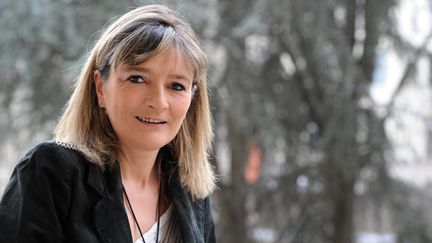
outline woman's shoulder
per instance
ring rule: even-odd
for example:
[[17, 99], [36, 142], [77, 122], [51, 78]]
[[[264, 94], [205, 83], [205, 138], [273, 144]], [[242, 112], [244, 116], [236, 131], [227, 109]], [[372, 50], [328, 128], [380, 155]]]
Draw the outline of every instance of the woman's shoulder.
[[76, 146], [74, 145], [58, 141], [52, 140], [46, 140], [39, 143], [34, 146], [28, 151], [26, 155], [30, 155], [40, 153], [55, 153], [55, 154], [59, 153], [63, 153], [71, 151], [73, 151], [77, 152], [78, 150]]
[[35, 157], [39, 158], [41, 157], [46, 158], [44, 157], [59, 159], [63, 160], [68, 159], [78, 159], [82, 158], [82, 154], [81, 154], [76, 146], [71, 144], [65, 143], [58, 141], [46, 140], [36, 145], [28, 151], [24, 157], [25, 158], [31, 157]]
[[31, 148], [17, 164], [17, 169], [23, 169], [27, 167], [30, 167], [36, 170], [46, 169], [53, 170], [65, 171], [70, 169], [83, 167], [87, 162], [83, 155], [81, 154], [75, 146], [68, 144], [56, 141], [47, 140], [40, 143]]

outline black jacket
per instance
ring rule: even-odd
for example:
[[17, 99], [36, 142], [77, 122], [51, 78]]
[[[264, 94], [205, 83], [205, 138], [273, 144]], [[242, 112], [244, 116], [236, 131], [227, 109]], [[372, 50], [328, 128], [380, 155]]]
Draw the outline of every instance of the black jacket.
[[[120, 173], [118, 166], [113, 169], [100, 170], [97, 166], [87, 161], [81, 153], [52, 142], [43, 142], [28, 152], [15, 168], [0, 202], [0, 243], [34, 242], [42, 243], [57, 242], [90, 243], [96, 242], [123, 243], [132, 243], [132, 238], [126, 213], [123, 203]], [[209, 199], [193, 200], [190, 195], [179, 183], [175, 163], [165, 163], [164, 170], [170, 171], [167, 188], [179, 221], [179, 226], [184, 242], [215, 242], [214, 226], [210, 208]]]

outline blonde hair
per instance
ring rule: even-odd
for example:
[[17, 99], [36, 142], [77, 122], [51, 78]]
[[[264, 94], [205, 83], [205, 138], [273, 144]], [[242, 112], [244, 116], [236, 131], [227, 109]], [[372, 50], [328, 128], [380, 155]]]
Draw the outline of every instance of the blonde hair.
[[215, 177], [208, 158], [213, 136], [207, 89], [207, 59], [192, 28], [179, 13], [161, 5], [150, 5], [137, 8], [127, 13], [108, 26], [93, 48], [78, 78], [75, 89], [54, 131], [54, 140], [75, 145], [84, 155], [87, 159], [103, 168], [114, 166], [119, 148], [118, 139], [104, 110], [99, 109], [93, 75], [95, 70], [99, 70], [103, 79], [106, 80], [110, 69], [122, 64], [139, 64], [164, 51], [170, 47], [174, 47], [181, 52], [194, 70], [194, 79], [195, 91], [189, 109], [177, 135], [168, 145], [177, 159], [180, 179], [180, 183], [189, 191], [194, 198], [203, 198], [209, 195], [215, 188]]

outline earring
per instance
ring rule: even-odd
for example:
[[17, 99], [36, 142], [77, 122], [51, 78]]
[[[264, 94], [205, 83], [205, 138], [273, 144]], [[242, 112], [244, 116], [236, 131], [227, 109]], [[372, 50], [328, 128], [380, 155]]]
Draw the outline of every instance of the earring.
[[198, 88], [197, 84], [193, 84], [192, 89], [192, 96], [194, 96]]

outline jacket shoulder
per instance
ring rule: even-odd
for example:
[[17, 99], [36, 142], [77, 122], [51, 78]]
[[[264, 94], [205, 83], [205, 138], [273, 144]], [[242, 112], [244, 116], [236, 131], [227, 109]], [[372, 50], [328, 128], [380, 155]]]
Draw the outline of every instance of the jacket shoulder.
[[72, 154], [77, 154], [79, 153], [77, 148], [73, 145], [68, 144], [56, 141], [47, 140], [38, 144], [32, 148], [26, 153], [26, 157], [29, 156], [42, 155], [47, 154], [51, 154], [57, 156], [61, 156], [67, 154], [71, 155]]
[[31, 148], [19, 162], [16, 166], [16, 170], [19, 171], [31, 170], [36, 172], [49, 173], [60, 173], [64, 175], [68, 175], [72, 170], [77, 169], [83, 168], [85, 165], [85, 159], [83, 155], [79, 152], [58, 142], [52, 141], [44, 141]]
[[22, 160], [31, 159], [38, 161], [45, 161], [39, 163], [50, 163], [50, 161], [64, 161], [64, 163], [73, 162], [73, 160], [81, 160], [85, 157], [72, 145], [56, 141], [47, 140], [40, 143], [35, 146], [28, 151]]
[[[61, 226], [65, 224], [67, 219], [71, 201], [71, 182], [73, 167], [77, 167], [79, 163], [79, 153], [63, 147], [51, 141], [46, 141], [37, 145], [28, 151], [22, 159], [17, 164], [7, 185], [0, 201], [0, 242], [23, 242], [30, 239], [40, 239], [40, 242], [63, 242], [63, 232]], [[47, 233], [49, 228], [50, 235]]]

